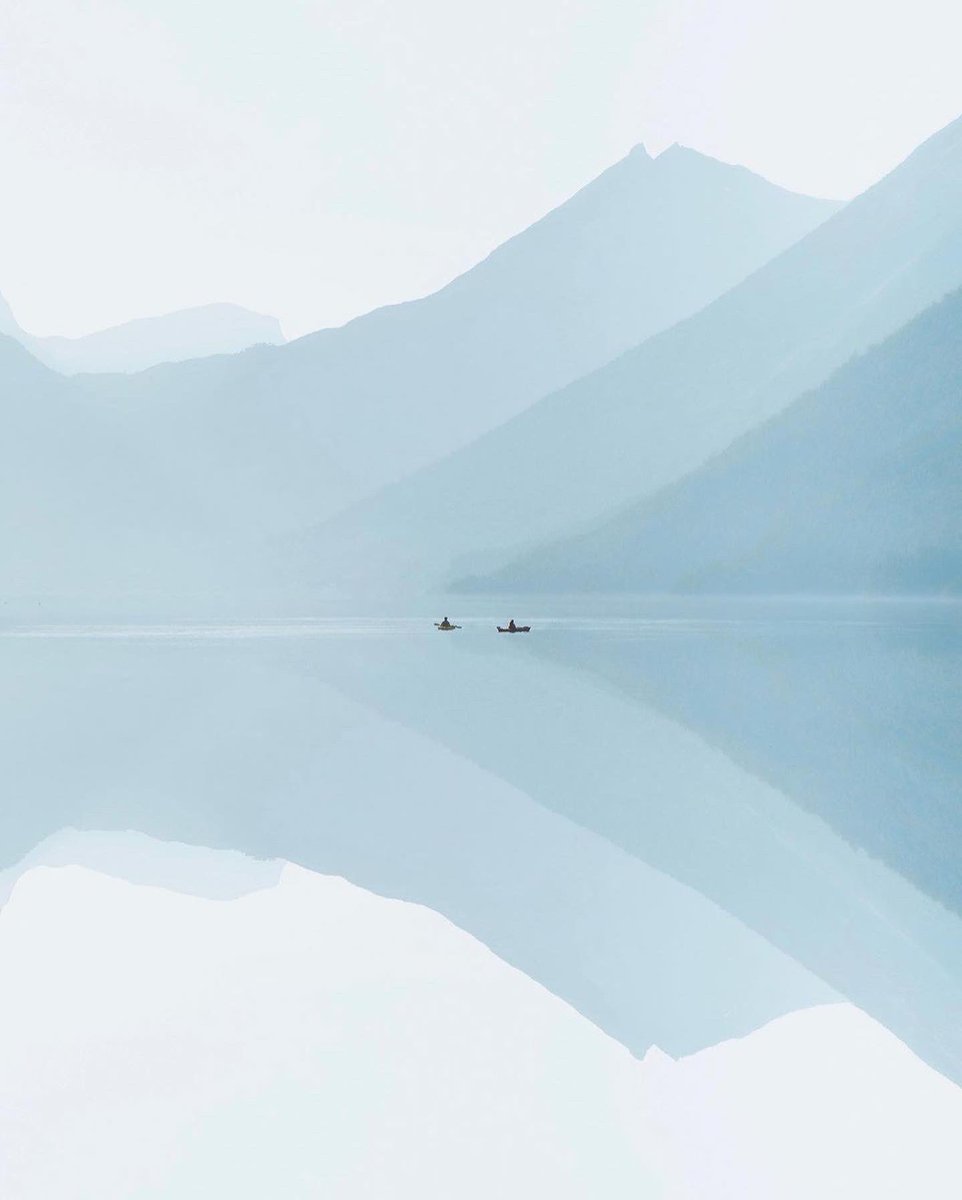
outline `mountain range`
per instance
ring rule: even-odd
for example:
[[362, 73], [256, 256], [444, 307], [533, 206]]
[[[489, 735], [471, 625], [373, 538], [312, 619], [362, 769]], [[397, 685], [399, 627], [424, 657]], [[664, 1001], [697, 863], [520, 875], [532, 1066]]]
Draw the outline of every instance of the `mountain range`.
[[257, 344], [282, 344], [285, 339], [278, 320], [231, 304], [213, 304], [177, 311], [160, 316], [137, 319], [80, 337], [35, 337], [21, 328], [7, 302], [0, 295], [0, 332], [18, 340], [42, 362], [66, 375], [88, 372], [137, 372], [162, 362], [173, 362], [219, 354], [232, 354]]
[[649, 501], [632, 507], [588, 533], [512, 564], [497, 576], [496, 584], [514, 590], [582, 591], [587, 590], [909, 594], [962, 591], [962, 290], [934, 306], [890, 338], [838, 371], [825, 385], [795, 402], [787, 411], [749, 433], [699, 471]]
[[[81, 375], [67, 382], [75, 420], [87, 419], [132, 447], [132, 461], [146, 461], [136, 504], [82, 528], [79, 515], [70, 517], [76, 557], [85, 567], [78, 577], [55, 551], [44, 561], [45, 527], [31, 495], [61, 494], [71, 474], [88, 469], [96, 479], [95, 491], [126, 490], [127, 457], [103, 457], [92, 444], [83, 466], [68, 464], [46, 483], [46, 458], [38, 448], [28, 451], [34, 468], [22, 497], [10, 503], [38, 561], [36, 589], [50, 589], [59, 571], [63, 591], [93, 589], [112, 594], [120, 577], [140, 575], [162, 588], [168, 543], [208, 541], [211, 560], [231, 558], [254, 579], [274, 576], [261, 557], [269, 540], [288, 537], [478, 436], [531, 405], [545, 390], [560, 386], [705, 304], [833, 213], [838, 205], [788, 193], [746, 171], [677, 147], [653, 159], [641, 147], [557, 209], [434, 296], [374, 312], [339, 329], [326, 330], [283, 346], [256, 345], [240, 353], [165, 364], [137, 374]], [[126, 540], [137, 562], [129, 564], [115, 551], [109, 579], [96, 566], [114, 524], [136, 529], [138, 505], [145, 515], [141, 533]], [[192, 591], [199, 579], [186, 568], [169, 576], [168, 589]], [[28, 570], [4, 586], [31, 589]], [[161, 543], [152, 557], [151, 540], [159, 535]], [[42, 391], [57, 390], [45, 375]], [[211, 575], [205, 560], [199, 578]], [[197, 560], [192, 548], [180, 557]]]
[[[962, 284], [962, 125], [960, 120], [929, 139], [892, 173], [845, 207], [792, 195], [746, 172], [677, 146], [653, 159], [641, 148], [439, 293], [288, 343], [158, 365], [144, 372], [63, 376], [7, 340], [0, 348], [11, 435], [5, 444], [3, 590], [17, 596], [235, 593], [259, 589], [307, 600], [323, 591], [380, 593], [443, 588], [787, 590], [953, 589], [959, 574], [953, 482], [953, 306], [828, 384], [829, 377]], [[722, 466], [713, 459], [761, 425], [750, 466], [742, 444]], [[779, 495], [780, 531], [757, 520]], [[901, 405], [895, 387], [911, 388], [917, 402]], [[787, 409], [787, 425], [765, 424]]]
[[377, 310], [340, 328], [320, 331], [280, 348], [257, 348], [239, 356], [163, 368], [123, 381], [84, 380], [85, 389], [131, 411], [158, 452], [177, 462], [187, 438], [204, 454], [204, 474], [238, 473], [226, 499], [251, 523], [262, 519], [267, 528], [294, 529], [417, 469], [499, 425], [541, 397], [701, 307], [830, 215], [838, 205], [785, 192], [741, 168], [728, 166], [678, 147], [653, 160], [641, 147], [556, 209], [439, 292], [426, 298]]
[[429, 588], [495, 569], [543, 542], [567, 535], [680, 479], [829, 376], [850, 357], [876, 343], [962, 283], [962, 124], [960, 120], [930, 139], [890, 175], [705, 309], [538, 403], [483, 438], [316, 528], [298, 547], [304, 577], [312, 583], [398, 581]]

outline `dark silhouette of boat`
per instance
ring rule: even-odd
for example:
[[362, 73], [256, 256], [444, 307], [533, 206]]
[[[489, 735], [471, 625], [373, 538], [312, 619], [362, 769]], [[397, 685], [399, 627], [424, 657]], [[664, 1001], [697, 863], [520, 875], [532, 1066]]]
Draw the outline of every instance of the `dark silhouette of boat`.
[[513, 619], [511, 619], [507, 627], [496, 626], [499, 633], [525, 633], [529, 632], [531, 627], [527, 625], [521, 626], [516, 625]]
[[461, 629], [461, 625], [451, 624], [446, 616], [441, 622], [435, 622], [435, 627], [440, 631], [451, 631]]

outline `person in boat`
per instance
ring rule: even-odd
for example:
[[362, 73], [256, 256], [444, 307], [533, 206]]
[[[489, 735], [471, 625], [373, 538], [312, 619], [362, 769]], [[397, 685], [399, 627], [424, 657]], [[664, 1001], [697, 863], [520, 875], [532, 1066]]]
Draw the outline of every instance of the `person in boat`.
[[455, 627], [450, 623], [449, 619], [445, 616], [442, 621], [439, 625], [438, 628], [447, 630]]
[[517, 628], [513, 618], [509, 620], [508, 630], [511, 632], [516, 632]]

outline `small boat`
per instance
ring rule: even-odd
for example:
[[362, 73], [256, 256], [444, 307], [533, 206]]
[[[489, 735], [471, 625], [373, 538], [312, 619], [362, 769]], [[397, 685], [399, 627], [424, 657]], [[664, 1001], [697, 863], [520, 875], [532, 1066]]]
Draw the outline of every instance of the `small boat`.
[[435, 628], [441, 631], [451, 631], [461, 629], [460, 625], [450, 623], [446, 617], [440, 622], [435, 622]]
[[506, 627], [497, 626], [498, 633], [525, 633], [530, 632], [531, 627], [527, 625], [521, 626], [516, 625], [512, 622]]

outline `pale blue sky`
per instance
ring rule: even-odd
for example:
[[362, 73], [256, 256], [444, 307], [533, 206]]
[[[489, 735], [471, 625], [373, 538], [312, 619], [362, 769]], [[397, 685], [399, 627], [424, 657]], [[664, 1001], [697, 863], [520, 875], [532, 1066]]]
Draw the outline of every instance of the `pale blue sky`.
[[374, 305], [430, 291], [553, 206], [641, 140], [655, 151], [676, 140], [811, 193], [847, 197], [879, 177], [924, 137], [962, 112], [962, 15], [958, 0], [638, 0], [491, 0], [474, 5], [442, 0], [5, 0], [0, 9], [0, 121], [5, 161], [0, 203], [0, 288], [31, 332], [76, 334], [136, 316], [219, 299], [278, 315], [290, 336], [343, 320]]

